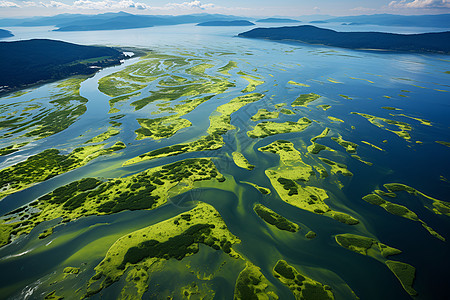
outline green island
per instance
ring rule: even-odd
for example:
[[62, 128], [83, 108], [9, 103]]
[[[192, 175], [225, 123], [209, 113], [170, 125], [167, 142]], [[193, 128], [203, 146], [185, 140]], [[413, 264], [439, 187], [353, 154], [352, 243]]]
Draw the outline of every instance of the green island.
[[125, 286], [122, 291], [122, 296], [126, 296], [123, 292], [132, 290], [137, 294], [133, 297], [140, 299], [149, 287], [147, 281], [151, 274], [158, 271], [166, 261], [173, 259], [180, 260], [188, 256], [192, 256], [199, 252], [199, 244], [204, 244], [216, 250], [221, 250], [234, 258], [242, 258], [232, 247], [241, 241], [229, 231], [225, 223], [213, 206], [203, 203], [199, 203], [193, 209], [169, 219], [125, 235], [117, 240], [109, 249], [104, 258], [95, 268], [95, 274], [90, 280], [85, 297], [93, 295], [114, 283], [127, 273]]
[[430, 209], [436, 214], [440, 214], [448, 216], [450, 216], [450, 203], [448, 202], [436, 199], [421, 192], [412, 187], [403, 184], [397, 183], [390, 183], [382, 185], [391, 193], [389, 193], [395, 195], [395, 192], [404, 191], [405, 191], [412, 195], [417, 196], [419, 195], [431, 201], [433, 207]]
[[347, 234], [339, 234], [335, 236], [336, 242], [342, 247], [360, 254], [370, 256], [380, 261], [384, 262], [382, 258], [385, 258], [392, 255], [396, 255], [402, 253], [402, 251], [388, 246], [375, 240], [375, 239], [358, 235], [346, 233]]
[[[408, 141], [408, 140], [412, 139], [408, 131], [411, 131], [412, 129], [410, 125], [404, 122], [397, 121], [379, 117], [367, 114], [355, 112], [351, 112], [351, 114], [353, 114], [361, 116], [365, 118], [372, 124], [378, 127], [383, 129], [394, 133], [400, 137]], [[388, 128], [384, 125], [379, 122], [383, 122], [389, 125], [397, 126], [399, 130], [400, 131], [398, 131]]]
[[331, 105], [320, 105], [316, 106], [319, 107], [323, 109], [323, 111], [327, 111], [330, 107], [331, 109]]
[[316, 140], [319, 139], [326, 137], [329, 134], [330, 130], [329, 128], [325, 128], [322, 133], [310, 139], [310, 140], [312, 144], [311, 145], [307, 147], [308, 152], [313, 154], [317, 154], [321, 152], [320, 151], [324, 150], [329, 151], [334, 151], [334, 150], [328, 147], [318, 143], [316, 143]]
[[256, 88], [258, 86], [264, 84], [264, 81], [260, 80], [257, 80], [252, 78], [248, 76], [243, 76], [241, 77], [249, 82], [246, 88], [241, 91], [242, 93], [246, 93], [253, 92]]
[[251, 118], [252, 121], [256, 121], [266, 119], [277, 119], [279, 116], [279, 112], [270, 112], [266, 109], [259, 109], [257, 113], [253, 116]]
[[261, 204], [254, 204], [256, 205], [252, 208], [258, 216], [262, 219], [269, 224], [274, 226], [281, 230], [292, 232], [296, 232], [300, 230], [300, 226], [275, 212]]
[[[0, 241], [2, 245], [9, 243], [11, 239], [30, 232], [37, 224], [54, 219], [61, 218], [64, 223], [83, 217], [91, 215], [102, 215], [116, 213], [126, 210], [154, 209], [166, 203], [168, 198], [168, 192], [178, 186], [183, 188], [175, 190], [180, 194], [194, 188], [194, 182], [217, 179], [220, 183], [226, 179], [218, 172], [211, 159], [188, 159], [148, 170], [125, 178], [114, 178], [104, 181], [94, 178], [85, 178], [58, 188], [26, 206], [13, 211], [8, 214], [8, 224], [0, 223], [0, 228], [2, 233]], [[35, 210], [39, 211], [31, 213]]]
[[310, 86], [306, 84], [300, 83], [290, 80], [289, 82], [288, 80], [288, 84], [294, 85], [297, 86], [306, 87], [310, 87]]
[[237, 68], [237, 63], [234, 61], [229, 61], [226, 65], [218, 69], [218, 71], [224, 75], [230, 76], [231, 74], [228, 72], [230, 71], [234, 68]]
[[307, 94], [302, 94], [296, 98], [291, 105], [293, 107], [299, 106], [306, 107], [309, 103], [314, 101], [320, 98], [321, 96], [314, 93], [311, 93]]
[[331, 120], [331, 121], [344, 123], [344, 121], [343, 120], [332, 116], [328, 116], [327, 118]]
[[279, 299], [279, 298], [273, 289], [274, 289], [273, 285], [267, 280], [260, 270], [260, 268], [254, 265], [247, 261], [246, 267], [240, 273], [236, 281], [234, 293], [234, 300], [260, 299], [275, 300]]
[[74, 149], [70, 154], [62, 154], [58, 149], [47, 149], [42, 152], [29, 157], [24, 161], [4, 169], [0, 171], [0, 199], [8, 195], [25, 189], [35, 184], [49, 179], [56, 176], [85, 165], [97, 157], [110, 154], [114, 152], [126, 148], [125, 144], [121, 142], [117, 142], [109, 148], [104, 148], [105, 144], [101, 144], [85, 146]]
[[283, 107], [280, 111], [280, 113], [287, 115], [293, 115], [295, 114], [292, 110], [284, 108]]
[[332, 210], [324, 201], [328, 196], [324, 189], [312, 186], [301, 185], [297, 182], [305, 183], [309, 181], [310, 177], [315, 175], [313, 167], [303, 162], [302, 157], [299, 151], [295, 149], [292, 143], [288, 141], [278, 140], [264, 147], [257, 149], [262, 152], [268, 152], [280, 155], [280, 166], [265, 171], [266, 175], [282, 200], [285, 202], [298, 208], [312, 212], [316, 214], [328, 216], [340, 222], [351, 225], [359, 224], [358, 220], [347, 214]]
[[271, 190], [265, 187], [262, 187], [254, 183], [249, 182], [245, 181], [242, 181], [242, 183], [245, 183], [250, 185], [257, 189], [262, 195], [267, 195], [271, 193]]
[[306, 238], [310, 240], [316, 238], [317, 236], [317, 234], [316, 233], [312, 231], [308, 231], [305, 235]]
[[402, 205], [396, 204], [386, 200], [377, 194], [372, 193], [363, 197], [362, 199], [367, 202], [371, 204], [376, 205], [381, 207], [389, 213], [398, 216], [408, 219], [413, 221], [420, 222], [423, 227], [433, 236], [443, 241], [446, 239], [443, 237], [430, 227], [422, 220], [417, 216], [418, 215], [406, 207]]
[[412, 287], [415, 276], [415, 268], [408, 264], [402, 262], [387, 260], [386, 257], [402, 253], [402, 251], [388, 246], [379, 242], [374, 239], [362, 236], [346, 233], [348, 234], [340, 234], [335, 236], [336, 242], [342, 247], [360, 254], [370, 256], [383, 263], [389, 268], [392, 273], [397, 277], [405, 291], [412, 296], [417, 295], [417, 293]]
[[178, 144], [154, 150], [143, 154], [139, 156], [126, 161], [122, 164], [125, 166], [141, 162], [147, 160], [176, 155], [183, 153], [202, 151], [215, 150], [221, 148], [224, 144], [222, 135], [231, 130], [236, 128], [230, 124], [231, 120], [231, 114], [237, 111], [244, 106], [262, 99], [265, 95], [257, 93], [251, 94], [240, 96], [233, 99], [229, 102], [218, 107], [217, 110], [217, 114], [210, 115], [210, 125], [207, 131], [208, 135], [200, 137], [199, 139], [188, 143]]
[[247, 132], [247, 135], [251, 138], [262, 138], [267, 137], [273, 135], [284, 133], [291, 133], [304, 131], [312, 122], [308, 118], [304, 117], [295, 122], [290, 121], [282, 123], [279, 123], [267, 121], [259, 123], [252, 130]]
[[338, 138], [334, 137], [331, 137], [332, 140], [336, 142], [340, 145], [345, 148], [348, 153], [352, 154], [356, 154], [358, 144], [349, 141], [345, 141], [340, 134], [338, 134]]
[[436, 143], [449, 147], [450, 147], [450, 142], [440, 141], [436, 141]]
[[255, 166], [249, 163], [242, 153], [236, 151], [232, 153], [232, 157], [234, 162], [238, 167], [249, 170], [253, 170]]
[[354, 175], [350, 172], [345, 164], [335, 162], [330, 160], [330, 159], [319, 157], [320, 160], [325, 163], [331, 167], [331, 171], [330, 169], [331, 174], [341, 174], [344, 176], [352, 176]]
[[330, 299], [334, 299], [334, 296], [331, 287], [323, 284], [298, 272], [294, 267], [290, 266], [287, 262], [283, 260], [279, 260], [273, 269], [273, 275], [280, 280], [281, 284], [282, 283], [290, 289], [296, 299], [318, 299], [323, 300]]
[[384, 151], [385, 150], [373, 144], [366, 141], [360, 141], [363, 143], [369, 146], [371, 146], [371, 147], [380, 151]]
[[414, 282], [415, 276], [415, 268], [409, 264], [396, 261], [391, 261], [389, 260], [385, 262], [388, 267], [394, 274], [400, 282], [405, 291], [412, 296], [418, 295], [417, 294], [417, 292], [412, 287]]

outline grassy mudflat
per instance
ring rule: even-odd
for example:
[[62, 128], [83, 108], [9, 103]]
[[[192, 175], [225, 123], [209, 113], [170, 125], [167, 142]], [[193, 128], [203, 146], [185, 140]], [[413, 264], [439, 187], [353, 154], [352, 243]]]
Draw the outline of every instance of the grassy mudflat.
[[300, 228], [298, 225], [292, 222], [280, 215], [268, 208], [261, 204], [256, 204], [253, 209], [258, 216], [266, 222], [277, 227], [278, 229], [287, 231], [292, 232], [297, 232]]
[[255, 299], [279, 299], [276, 293], [272, 290], [273, 286], [266, 278], [261, 272], [259, 268], [251, 263], [247, 263], [245, 268], [239, 275], [236, 281], [236, 284], [234, 292], [234, 299], [238, 300]]
[[321, 96], [314, 93], [310, 93], [308, 94], [302, 94], [296, 98], [297, 99], [293, 102], [292, 102], [291, 106], [295, 107], [296, 106], [300, 106], [307, 107], [308, 104], [320, 98]]
[[267, 121], [259, 123], [252, 130], [247, 132], [247, 135], [252, 138], [263, 138], [269, 136], [283, 133], [287, 133], [300, 132], [305, 130], [312, 122], [308, 118], [304, 117], [295, 122], [290, 121], [282, 123], [273, 122]]
[[433, 236], [445, 242], [445, 238], [438, 233], [417, 216], [418, 215], [408, 208], [402, 205], [396, 204], [384, 199], [377, 194], [372, 194], [365, 195], [362, 199], [367, 202], [371, 204], [379, 206], [386, 210], [388, 213], [402, 217], [413, 221], [420, 222], [423, 227]]
[[[316, 214], [328, 216], [340, 222], [351, 225], [355, 225], [360, 222], [350, 215], [332, 210], [324, 201], [330, 197], [324, 189], [318, 187], [306, 185], [311, 176], [316, 176], [312, 166], [303, 162], [300, 152], [296, 150], [291, 142], [279, 140], [257, 150], [264, 152], [268, 152], [278, 154], [280, 158], [280, 167], [269, 169], [264, 172], [282, 200], [289, 204], [304, 210], [312, 212]], [[332, 169], [332, 174], [342, 173], [347, 174], [350, 172], [345, 168], [339, 168], [339, 172]], [[338, 169], [337, 163], [334, 163]]]
[[254, 169], [255, 166], [249, 163], [242, 153], [238, 152], [233, 152], [232, 154], [233, 160], [238, 167], [245, 169], [250, 170]]
[[230, 232], [218, 212], [210, 205], [200, 202], [195, 208], [169, 219], [126, 235], [117, 240], [109, 249], [105, 257], [95, 268], [95, 274], [90, 280], [86, 296], [95, 294], [117, 281], [127, 272], [126, 283], [123, 291], [130, 287], [134, 287], [137, 298], [141, 298], [148, 288], [147, 279], [155, 272], [163, 266], [165, 262], [172, 259], [181, 260], [186, 257], [194, 255], [199, 252], [199, 244], [203, 244], [226, 253], [235, 258], [241, 257], [232, 247], [241, 241]]
[[[148, 170], [129, 177], [112, 179], [104, 181], [93, 178], [87, 178], [73, 182], [39, 198], [36, 202], [31, 203], [29, 207], [12, 213], [12, 219], [8, 225], [0, 224], [5, 231], [9, 231], [11, 236], [17, 236], [28, 233], [38, 224], [45, 221], [61, 218], [66, 222], [90, 215], [100, 215], [116, 213], [126, 210], [154, 209], [166, 203], [169, 190], [177, 186], [183, 186], [177, 191], [180, 193], [188, 191], [193, 188], [194, 182], [215, 179], [223, 182], [223, 177], [217, 170], [214, 164], [208, 159], [188, 159]], [[10, 239], [6, 233], [2, 240], [3, 245]], [[30, 213], [33, 209], [38, 209], [38, 213]]]
[[335, 299], [331, 287], [323, 284], [297, 271], [294, 267], [290, 266], [287, 262], [283, 260], [279, 260], [276, 264], [273, 269], [273, 273], [275, 277], [279, 279], [281, 283], [282, 283], [290, 289], [296, 299]]
[[116, 151], [124, 149], [126, 146], [122, 142], [118, 142], [108, 148], [104, 148], [106, 144], [89, 145], [74, 149], [70, 154], [62, 154], [58, 149], [49, 149], [35, 155], [31, 156], [26, 160], [0, 171], [0, 199], [8, 195], [27, 188], [36, 183], [38, 183], [80, 167], [86, 164], [97, 157], [110, 154]]

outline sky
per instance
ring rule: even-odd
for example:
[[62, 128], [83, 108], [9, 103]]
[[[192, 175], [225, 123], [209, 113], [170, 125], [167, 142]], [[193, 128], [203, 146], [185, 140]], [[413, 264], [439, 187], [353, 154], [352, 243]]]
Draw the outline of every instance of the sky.
[[135, 14], [167, 14], [174, 15], [198, 13], [215, 13], [254, 17], [284, 16], [291, 17], [320, 14], [337, 16], [386, 13], [410, 15], [415, 14], [431, 14], [450, 13], [450, 0], [318, 0], [195, 0], [171, 0], [167, 1], [159, 0], [0, 0], [0, 18], [25, 16], [45, 16], [68, 13], [96, 14], [100, 13], [124, 11]]

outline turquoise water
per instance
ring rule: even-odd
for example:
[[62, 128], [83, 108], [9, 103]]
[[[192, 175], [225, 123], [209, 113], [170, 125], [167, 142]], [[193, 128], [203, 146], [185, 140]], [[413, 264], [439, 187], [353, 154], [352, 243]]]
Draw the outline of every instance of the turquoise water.
[[[128, 145], [119, 155], [101, 157], [82, 167], [8, 196], [0, 201], [0, 213], [4, 214], [30, 202], [60, 186], [85, 177], [118, 177], [130, 175], [150, 168], [192, 157], [212, 157], [219, 171], [227, 177], [226, 186], [206, 186], [169, 199], [168, 204], [151, 211], [129, 211], [107, 216], [91, 216], [56, 227], [54, 235], [42, 240], [37, 238], [42, 231], [54, 225], [57, 221], [43, 222], [29, 234], [0, 249], [0, 276], [0, 298], [24, 299], [39, 299], [53, 290], [66, 291], [84, 287], [108, 249], [116, 239], [130, 232], [156, 223], [190, 209], [196, 200], [212, 204], [224, 219], [230, 231], [243, 241], [235, 249], [259, 268], [276, 289], [280, 299], [292, 299], [292, 294], [270, 273], [277, 260], [284, 259], [310, 277], [332, 287], [336, 299], [351, 299], [351, 289], [362, 299], [409, 299], [408, 295], [385, 265], [368, 256], [360, 255], [339, 246], [334, 240], [335, 234], [352, 233], [372, 237], [404, 252], [390, 259], [410, 264], [417, 269], [414, 287], [419, 294], [417, 299], [444, 299], [449, 266], [449, 243], [434, 238], [418, 223], [389, 214], [381, 208], [364, 202], [361, 198], [386, 183], [397, 182], [411, 186], [425, 194], [444, 201], [450, 201], [450, 169], [449, 148], [435, 141], [450, 142], [450, 75], [444, 72], [450, 71], [450, 56], [358, 51], [300, 44], [244, 39], [235, 37], [243, 28], [210, 28], [181, 25], [134, 30], [64, 33], [47, 31], [51, 28], [19, 29], [13, 39], [30, 38], [50, 38], [79, 43], [142, 47], [166, 54], [205, 59], [216, 67], [206, 70], [208, 75], [216, 76], [217, 68], [235, 60], [239, 66], [230, 72], [229, 80], [236, 82], [236, 86], [204, 103], [183, 117], [192, 122], [192, 127], [182, 129], [172, 137], [156, 141], [150, 139], [136, 140], [137, 118], [153, 118], [154, 103], [136, 112], [129, 101], [120, 104], [121, 133], [113, 138]], [[278, 156], [256, 150], [280, 139], [292, 141], [303, 156], [304, 162], [314, 165], [318, 159], [306, 151], [311, 139], [327, 127], [331, 129], [331, 136], [341, 135], [344, 139], [358, 144], [357, 152], [362, 159], [374, 164], [369, 166], [353, 158], [339, 145], [328, 137], [317, 141], [335, 150], [320, 152], [322, 156], [347, 165], [353, 176], [335, 175], [323, 180], [311, 179], [310, 185], [324, 188], [330, 197], [326, 202], [332, 208], [356, 217], [361, 224], [351, 226], [294, 207], [282, 201], [264, 174], [265, 170], [278, 165]], [[138, 61], [132, 58], [123, 65], [102, 70], [81, 84], [80, 95], [88, 99], [86, 113], [64, 131], [26, 146], [20, 151], [0, 158], [0, 167], [4, 168], [46, 149], [53, 148], [70, 151], [77, 145], [105, 130], [110, 120], [108, 96], [98, 91], [98, 80]], [[225, 146], [219, 150], [184, 154], [122, 167], [124, 161], [155, 149], [192, 140], [205, 133], [209, 125], [209, 117], [217, 107], [240, 95], [247, 84], [238, 71], [261, 77], [266, 82], [255, 89], [267, 96], [259, 101], [245, 106], [231, 116], [231, 124], [237, 127], [224, 135]], [[215, 265], [228, 257], [202, 246], [199, 254], [185, 259], [182, 267], [171, 261], [162, 272], [152, 275], [145, 298], [160, 299], [195, 279], [183, 266], [189, 261], [200, 269]], [[274, 111], [274, 104], [285, 103], [296, 115], [281, 115], [276, 122], [297, 121], [301, 116], [316, 121], [303, 132], [274, 135], [263, 139], [251, 139], [245, 133], [257, 124], [249, 119], [262, 107]], [[388, 200], [406, 206], [446, 239], [450, 239], [450, 221], [448, 216], [435, 214], [424, 206], [426, 199], [399, 192], [397, 198]], [[215, 291], [216, 299], [230, 299], [233, 295], [234, 282], [243, 266], [229, 259], [223, 274], [205, 282]], [[33, 89], [21, 97], [0, 99], [3, 115], [37, 101], [46, 106], [46, 98], [56, 90], [54, 83]], [[302, 230], [296, 233], [282, 232], [260, 219], [253, 211], [254, 203], [261, 203], [301, 226]], [[395, 126], [377, 127], [352, 111], [408, 123], [412, 127], [409, 141], [386, 129], [398, 130]], [[68, 263], [83, 270], [77, 277], [54, 285], [50, 284]], [[288, 105], [299, 95], [312, 92], [322, 97], [305, 107], [292, 108]], [[250, 171], [239, 168], [231, 160], [231, 152], [240, 150], [256, 168]], [[117, 297], [123, 284], [123, 279], [92, 299], [108, 299]], [[272, 189], [271, 195], [263, 195], [243, 181], [248, 181]], [[308, 229], [319, 235], [312, 241], [303, 238]], [[142, 90], [142, 98], [157, 87], [155, 82]], [[15, 142], [14, 137], [1, 140], [3, 147]], [[305, 88], [288, 84], [291, 80], [309, 85]], [[326, 112], [316, 106], [323, 104], [332, 105]], [[430, 120], [429, 126], [409, 117]], [[338, 118], [345, 122], [331, 121], [327, 116]], [[385, 151], [373, 148], [362, 140], [377, 146]], [[386, 110], [381, 107], [394, 107], [402, 110]], [[180, 74], [175, 68], [171, 74]]]

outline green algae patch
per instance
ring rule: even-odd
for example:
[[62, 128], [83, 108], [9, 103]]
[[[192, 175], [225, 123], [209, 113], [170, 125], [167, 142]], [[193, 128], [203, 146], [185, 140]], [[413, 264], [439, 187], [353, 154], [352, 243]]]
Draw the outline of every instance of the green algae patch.
[[185, 119], [179, 118], [165, 117], [160, 118], [152, 119], [136, 119], [141, 127], [135, 131], [137, 134], [136, 140], [141, 140], [145, 138], [151, 138], [155, 140], [166, 138], [173, 136], [175, 133], [184, 128], [190, 127], [192, 124], [191, 122]]
[[297, 86], [306, 87], [310, 87], [310, 85], [305, 84], [296, 82], [291, 80], [287, 82], [289, 83], [288, 84], [294, 85]]
[[[443, 241], [446, 239], [439, 234], [418, 217], [416, 213], [412, 211], [408, 208], [402, 205], [396, 204], [386, 200], [381, 197], [377, 194], [372, 194], [365, 195], [362, 199], [367, 202], [373, 205], [376, 205], [381, 207], [389, 213], [394, 215], [418, 222], [433, 236]], [[393, 190], [388, 190], [391, 191]]]
[[283, 107], [280, 111], [280, 113], [287, 115], [293, 115], [295, 114], [292, 110], [284, 108]]
[[53, 235], [53, 232], [54, 228], [52, 227], [47, 229], [46, 230], [39, 234], [38, 238], [41, 239], [43, 239], [51, 235], [52, 233]]
[[317, 234], [316, 233], [312, 231], [308, 231], [305, 235], [305, 239], [306, 238], [310, 240], [313, 239], [317, 237]]
[[181, 288], [181, 292], [180, 294], [182, 299], [213, 299], [215, 295], [215, 291], [209, 288], [206, 284], [198, 285], [197, 283], [193, 282], [192, 283], [188, 285]]
[[290, 266], [287, 262], [283, 260], [279, 260], [273, 269], [273, 275], [280, 280], [280, 282], [289, 288], [293, 294], [296, 299], [319, 299], [323, 300], [328, 299], [334, 299], [333, 293], [330, 287], [312, 279], [303, 274], [299, 273], [294, 267]]
[[251, 120], [256, 121], [266, 119], [277, 119], [279, 116], [279, 112], [270, 112], [266, 109], [259, 109], [257, 113], [253, 116], [252, 115]]
[[316, 143], [316, 140], [319, 139], [326, 137], [329, 134], [330, 130], [329, 128], [325, 128], [322, 132], [322, 133], [314, 137], [310, 140], [312, 144], [311, 145], [307, 147], [308, 152], [313, 154], [317, 154], [321, 152], [320, 151], [324, 150], [329, 151], [334, 151], [334, 150], [328, 147], [321, 144]]
[[[138, 174], [123, 178], [110, 179], [105, 182], [94, 178], [86, 178], [58, 188], [52, 192], [41, 197], [31, 205], [39, 211], [30, 216], [25, 220], [9, 224], [13, 227], [12, 235], [17, 236], [29, 233], [37, 224], [47, 221], [62, 218], [67, 222], [86, 216], [111, 214], [126, 210], [154, 209], [166, 203], [168, 199], [169, 191], [178, 194], [194, 189], [194, 182], [216, 179], [220, 181], [225, 180], [210, 159], [188, 159], [147, 170]], [[174, 190], [177, 186], [182, 188]]]
[[9, 244], [11, 240], [11, 235], [14, 229], [14, 227], [13, 225], [5, 224], [1, 224], [0, 222], [0, 247], [2, 247], [5, 245]]
[[300, 132], [305, 130], [312, 122], [308, 118], [304, 117], [295, 122], [290, 121], [282, 123], [279, 123], [267, 121], [259, 123], [252, 130], [247, 132], [247, 135], [251, 138], [263, 138], [269, 136], [283, 133], [287, 133]]
[[307, 94], [302, 94], [298, 97], [296, 99], [291, 105], [293, 107], [298, 106], [307, 107], [308, 104], [320, 98], [321, 96], [314, 93], [311, 93]]
[[360, 156], [356, 155], [352, 154], [354, 155], [351, 155], [351, 157], [356, 159], [357, 160], [358, 160], [363, 163], [369, 166], [372, 166], [373, 164], [374, 163], [363, 160]]
[[236, 128], [230, 124], [231, 118], [231, 114], [237, 111], [244, 106], [251, 103], [258, 101], [264, 97], [264, 94], [257, 93], [253, 93], [242, 96], [237, 97], [233, 99], [229, 102], [218, 107], [216, 111], [220, 114], [210, 116], [210, 125], [207, 131], [210, 134], [219, 134], [221, 135], [227, 132]]
[[99, 85], [98, 89], [103, 93], [109, 96], [114, 97], [135, 92], [143, 89], [146, 85], [135, 83], [130, 82], [126, 81], [119, 77], [115, 77], [114, 74], [101, 78], [99, 81]]
[[385, 150], [373, 144], [366, 141], [360, 141], [363, 143], [369, 146], [371, 146], [371, 147], [380, 151], [384, 151]]
[[450, 147], [450, 142], [442, 141], [436, 141], [436, 143], [449, 147]]
[[320, 160], [325, 163], [332, 168], [330, 169], [331, 174], [341, 174], [344, 176], [352, 176], [354, 175], [350, 172], [345, 164], [335, 162], [330, 160], [331, 159], [323, 158], [319, 157]]
[[80, 270], [80, 268], [72, 267], [65, 267], [63, 270], [63, 272], [65, 275], [74, 274], [74, 275], [79, 274]]
[[92, 143], [98, 143], [103, 142], [114, 136], [118, 135], [120, 132], [121, 131], [113, 127], [109, 127], [108, 130], [94, 137], [86, 142], [85, 143], [85, 144]]
[[281, 230], [292, 232], [296, 232], [300, 230], [300, 226], [280, 215], [268, 208], [261, 204], [256, 204], [253, 209], [258, 216], [262, 219], [269, 224], [274, 226]]
[[237, 67], [237, 63], [234, 61], [229, 61], [226, 65], [218, 69], [218, 71], [224, 75], [230, 76], [232, 75], [228, 72], [232, 70], [232, 69]]
[[421, 196], [432, 202], [432, 208], [428, 207], [430, 209], [436, 214], [440, 214], [448, 216], [450, 216], [450, 203], [448, 202], [436, 199], [421, 192], [412, 187], [403, 184], [397, 183], [390, 183], [382, 185], [388, 190], [388, 191], [395, 195], [395, 192], [404, 191], [405, 191], [412, 195], [417, 196]]
[[243, 78], [249, 82], [246, 88], [241, 91], [242, 93], [246, 93], [255, 91], [256, 87], [265, 83], [261, 80], [257, 80], [247, 76], [243, 76], [242, 78]]
[[343, 120], [332, 116], [328, 116], [328, 119], [332, 120], [331, 121], [344, 123], [344, 121]]
[[65, 298], [61, 296], [59, 296], [57, 295], [55, 290], [51, 292], [44, 297], [45, 300], [61, 300]]
[[357, 253], [364, 255], [368, 255], [383, 262], [383, 260], [379, 258], [381, 257], [385, 258], [392, 255], [396, 255], [402, 253], [402, 251], [388, 246], [384, 244], [379, 242], [374, 239], [358, 235], [352, 234], [346, 233], [348, 234], [340, 234], [335, 236], [336, 242], [342, 247]]
[[382, 109], [395, 111], [400, 110], [402, 110], [394, 107], [382, 107]]
[[59, 150], [55, 149], [49, 149], [35, 155], [31, 156], [26, 160], [10, 167], [4, 169], [0, 171], [0, 199], [8, 195], [25, 189], [36, 183], [38, 183], [85, 165], [90, 161], [100, 156], [107, 155], [126, 147], [123, 143], [119, 142], [109, 148], [104, 148], [105, 144], [91, 145], [74, 149], [70, 154], [61, 154]]
[[243, 271], [241, 271], [236, 281], [234, 293], [234, 300], [260, 299], [275, 300], [279, 298], [274, 291], [274, 287], [265, 277], [260, 270], [260, 268], [248, 262], [247, 262], [246, 266]]
[[[378, 127], [391, 132], [408, 141], [412, 138], [411, 137], [409, 133], [412, 129], [410, 125], [407, 123], [388, 119], [374, 116], [372, 115], [361, 113], [355, 112], [350, 113], [353, 114], [361, 116], [365, 118], [372, 124]], [[382, 122], [389, 125], [396, 126], [399, 130], [395, 130], [388, 128], [384, 125], [380, 122]]]
[[331, 109], [331, 105], [320, 105], [316, 106], [319, 107], [323, 109], [323, 111], [327, 111], [330, 107]]
[[348, 153], [352, 154], [356, 153], [358, 145], [358, 144], [348, 141], [344, 140], [340, 134], [339, 133], [338, 138], [334, 137], [331, 138], [332, 140], [336, 142], [340, 145], [345, 148]]
[[265, 187], [260, 186], [254, 183], [249, 182], [245, 181], [242, 181], [242, 183], [245, 183], [250, 185], [257, 189], [262, 195], [267, 195], [271, 193], [271, 190]]
[[352, 100], [352, 98], [346, 95], [340, 94], [338, 95], [343, 98], [348, 100]]
[[127, 272], [141, 272], [145, 276], [127, 276], [127, 285], [136, 286], [138, 296], [140, 299], [147, 289], [147, 280], [152, 273], [158, 271], [165, 262], [172, 259], [181, 260], [185, 257], [195, 255], [199, 250], [199, 244], [204, 244], [216, 250], [220, 250], [235, 258], [241, 257], [232, 247], [241, 241], [228, 230], [226, 224], [213, 206], [200, 202], [195, 208], [169, 219], [145, 228], [135, 231], [120, 238], [110, 247], [105, 257], [95, 268], [95, 275], [90, 279], [86, 297], [97, 293], [120, 279]]
[[232, 155], [234, 163], [239, 167], [245, 169], [249, 170], [253, 170], [255, 166], [249, 163], [242, 153], [238, 152], [233, 152]]
[[400, 282], [403, 287], [407, 293], [413, 296], [417, 295], [417, 293], [412, 287], [414, 282], [415, 276], [415, 271], [416, 269], [412, 266], [408, 264], [396, 261], [391, 261], [389, 260], [385, 262], [388, 267], [394, 274]]
[[188, 143], [177, 144], [154, 150], [143, 154], [139, 156], [126, 161], [122, 164], [125, 166], [141, 162], [147, 160], [177, 155], [184, 153], [196, 152], [201, 151], [216, 150], [222, 147], [224, 143], [222, 135], [236, 128], [231, 123], [231, 114], [237, 111], [244, 106], [262, 99], [265, 95], [258, 93], [251, 94], [240, 96], [233, 99], [229, 102], [218, 107], [217, 110], [217, 114], [210, 116], [210, 125], [207, 131], [208, 135], [200, 137], [199, 139]]

